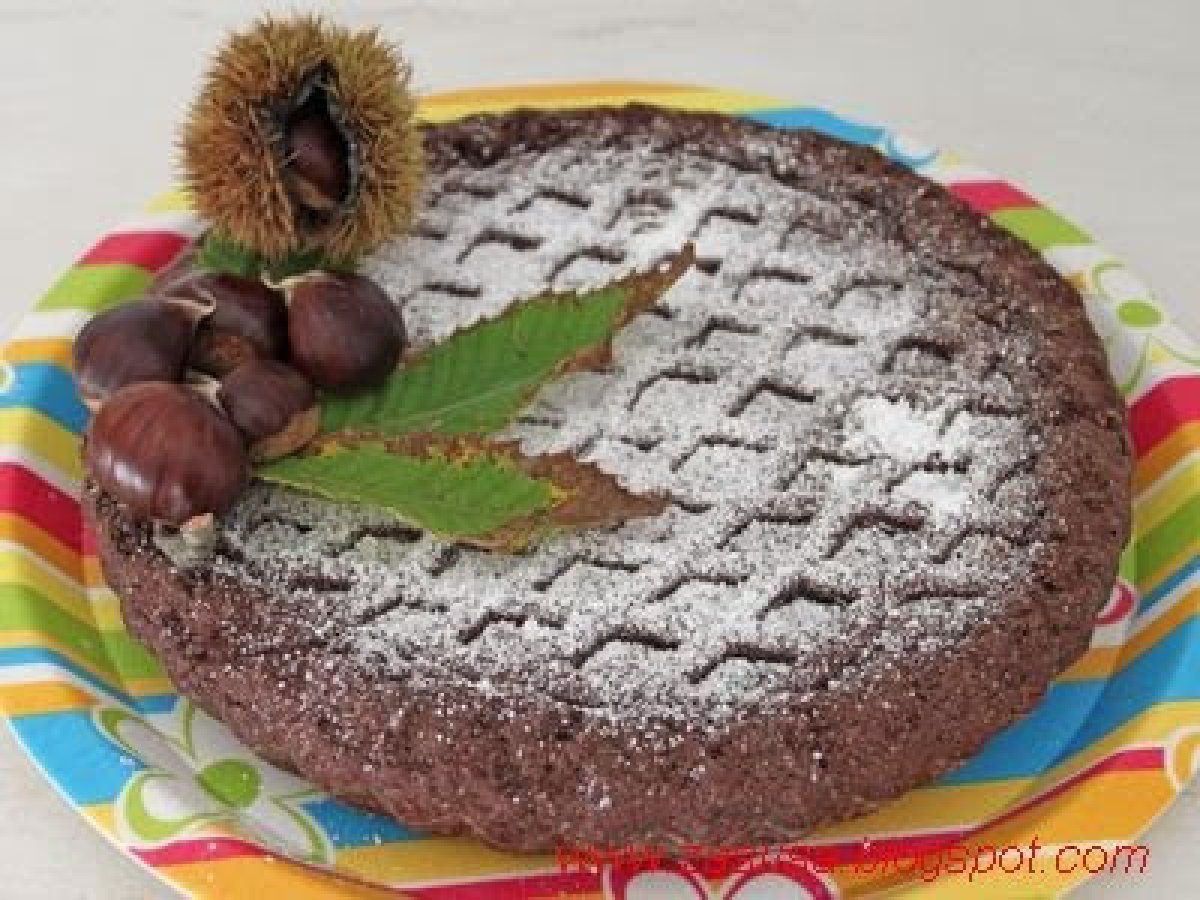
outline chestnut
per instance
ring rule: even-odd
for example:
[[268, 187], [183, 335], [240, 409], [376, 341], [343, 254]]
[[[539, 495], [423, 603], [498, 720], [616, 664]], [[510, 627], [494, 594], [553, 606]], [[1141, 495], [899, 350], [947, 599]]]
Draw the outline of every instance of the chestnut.
[[287, 312], [282, 294], [258, 280], [235, 275], [203, 272], [173, 282], [167, 289], [168, 296], [192, 299], [212, 307], [212, 311], [197, 330], [189, 362], [191, 367], [219, 377], [247, 361], [256, 358], [285, 359], [288, 351]]
[[314, 388], [297, 370], [279, 361], [259, 359], [243, 363], [223, 378], [216, 390], [216, 399], [249, 444], [251, 460], [258, 461], [276, 459], [294, 452], [310, 442], [315, 435], [319, 424], [319, 412]]
[[185, 385], [161, 382], [148, 382], [126, 386], [112, 395], [94, 417], [85, 436], [84, 455], [85, 466], [100, 488], [127, 507], [136, 519], [180, 526], [209, 514], [219, 515], [229, 508], [248, 482], [250, 472], [247, 454], [237, 429], [197, 391]]
[[202, 301], [166, 302], [152, 295], [111, 308], [95, 316], [80, 330], [73, 347], [74, 375], [81, 397], [90, 408], [96, 409], [112, 394], [130, 384], [154, 381], [177, 381], [183, 376], [192, 341], [200, 320], [212, 309]]
[[312, 102], [303, 105], [285, 123], [286, 158], [283, 173], [285, 183], [304, 206], [321, 212], [337, 209], [350, 195], [349, 144], [328, 110]]
[[284, 280], [282, 285], [288, 303], [288, 328], [293, 364], [316, 386], [337, 390], [347, 390], [372, 386], [382, 382], [394, 370], [405, 347], [405, 329], [400, 312], [384, 291], [369, 278], [357, 274], [314, 271]]

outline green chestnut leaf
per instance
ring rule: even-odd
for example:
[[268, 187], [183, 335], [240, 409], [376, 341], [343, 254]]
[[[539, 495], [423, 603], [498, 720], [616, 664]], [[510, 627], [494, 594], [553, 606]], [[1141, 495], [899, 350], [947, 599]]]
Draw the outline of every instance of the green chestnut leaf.
[[397, 369], [379, 388], [353, 395], [326, 395], [321, 402], [321, 430], [326, 433], [349, 429], [393, 435], [428, 431], [442, 434], [491, 433], [504, 428], [548, 381], [568, 372], [601, 367], [611, 360], [611, 341], [619, 329], [637, 315], [650, 309], [694, 262], [694, 248], [689, 244], [656, 270], [630, 275], [602, 288], [584, 293], [546, 294], [515, 304], [497, 317], [460, 330]]
[[515, 442], [492, 441], [473, 435], [454, 437], [426, 434], [389, 438], [371, 434], [345, 433], [323, 438], [301, 455], [282, 458], [258, 467], [255, 473], [261, 479], [337, 501], [365, 504], [391, 513], [404, 523], [425, 529], [441, 539], [512, 552], [522, 550], [541, 536], [570, 529], [607, 526], [633, 517], [660, 513], [667, 504], [660, 498], [632, 494], [620, 486], [614, 477], [567, 454], [525, 456]]
[[331, 258], [318, 250], [296, 251], [276, 259], [268, 259], [214, 229], [210, 229], [199, 243], [196, 256], [196, 265], [205, 270], [222, 274], [230, 274], [248, 278], [264, 278], [271, 282], [278, 282], [286, 278], [317, 269], [328, 271], [352, 271], [354, 267], [351, 261]]
[[196, 263], [199, 268], [219, 274], [230, 274], [248, 278], [257, 278], [261, 272], [261, 258], [255, 253], [215, 230], [210, 230], [205, 235], [197, 248]]

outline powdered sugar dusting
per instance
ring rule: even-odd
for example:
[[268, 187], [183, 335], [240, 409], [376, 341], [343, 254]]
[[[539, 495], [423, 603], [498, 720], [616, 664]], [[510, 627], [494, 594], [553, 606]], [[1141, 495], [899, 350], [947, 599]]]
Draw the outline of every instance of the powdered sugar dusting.
[[[962, 312], [953, 277], [884, 238], [853, 201], [837, 203], [686, 150], [670, 158], [630, 144], [575, 145], [535, 156], [516, 153], [483, 170], [433, 176], [417, 236], [394, 244], [367, 268], [402, 303], [410, 333], [424, 345], [541, 290], [589, 287], [652, 264], [694, 239], [700, 264], [670, 292], [658, 313], [640, 316], [617, 337], [612, 371], [575, 374], [545, 388], [509, 432], [530, 452], [573, 451], [636, 490], [661, 492], [676, 501], [663, 515], [611, 529], [564, 536], [517, 557], [450, 547], [371, 512], [319, 502], [274, 487], [254, 487], [224, 523], [231, 570], [294, 586], [297, 572], [338, 584], [339, 609], [323, 638], [363, 660], [415, 678], [458, 680], [498, 696], [549, 695], [605, 719], [724, 717], [777, 696], [885, 663], [888, 654], [932, 651], [955, 640], [993, 609], [993, 591], [1027, 565], [1022, 541], [1035, 500], [1010, 486], [1036, 448], [1003, 376], [974, 347], [1013, 341]], [[856, 660], [836, 660], [850, 634], [870, 651]]]

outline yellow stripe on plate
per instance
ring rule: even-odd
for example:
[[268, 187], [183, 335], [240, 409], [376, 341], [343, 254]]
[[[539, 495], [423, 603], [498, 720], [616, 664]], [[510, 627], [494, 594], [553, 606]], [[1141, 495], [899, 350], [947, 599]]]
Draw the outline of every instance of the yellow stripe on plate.
[[584, 108], [602, 105], [641, 102], [682, 109], [733, 112], [749, 109], [779, 107], [783, 103], [776, 98], [748, 93], [711, 90], [679, 85], [650, 85], [633, 82], [612, 82], [603, 84], [551, 85], [454, 92], [432, 95], [421, 100], [420, 117], [427, 122], [443, 122], [482, 112], [497, 112], [517, 107], [540, 108]]
[[369, 886], [281, 859], [269, 857], [230, 858], [217, 861], [161, 866], [159, 871], [176, 884], [199, 897], [228, 900], [329, 900], [335, 897], [339, 900], [398, 900], [406, 895], [394, 890]]
[[99, 631], [116, 631], [124, 628], [119, 599], [108, 587], [84, 588], [80, 583], [64, 576], [55, 568], [42, 564], [17, 551], [0, 554], [0, 583], [6, 579], [32, 588], [66, 613]]
[[116, 825], [114, 809], [112, 803], [102, 803], [91, 805], [84, 805], [77, 807], [92, 823], [101, 832], [111, 837], [116, 834]]
[[176, 188], [162, 193], [153, 198], [143, 207], [146, 212], [153, 213], [180, 212], [189, 212], [193, 210], [190, 191], [180, 188]]
[[1028, 795], [1034, 780], [1029, 777], [1002, 780], [917, 788], [871, 814], [822, 828], [809, 837], [816, 842], [855, 840], [866, 834], [905, 834], [954, 830], [969, 827], [1005, 810]]
[[98, 629], [102, 631], [112, 631], [125, 630], [125, 625], [121, 610], [121, 602], [118, 596], [106, 587], [91, 587], [88, 604]]
[[708, 95], [719, 92], [711, 88], [677, 83], [612, 80], [608, 81], [505, 85], [477, 88], [458, 89], [436, 92], [421, 98], [421, 106], [452, 105], [456, 106], [473, 105], [479, 109], [494, 103], [557, 103], [572, 100], [579, 102], [600, 103], [607, 99], [637, 97], [656, 97], [666, 94], [686, 93]]
[[1144, 500], [1140, 498], [1134, 503], [1134, 513], [1137, 531], [1142, 534], [1147, 534], [1164, 521], [1191, 497], [1200, 495], [1200, 451], [1192, 458], [1176, 469], [1170, 471], [1169, 477], [1155, 484], [1153, 491], [1147, 492]]
[[56, 652], [112, 690], [133, 695], [137, 697], [174, 693], [176, 689], [166, 677], [157, 676], [116, 678], [113, 674], [99, 670], [72, 648], [46, 632], [21, 629], [0, 632], [0, 648], [19, 647], [37, 647]]
[[389, 883], [433, 881], [443, 879], [460, 880], [485, 876], [554, 870], [556, 863], [552, 856], [507, 853], [489, 848], [475, 841], [456, 838], [430, 838], [406, 843], [395, 843], [380, 847], [349, 848], [338, 851], [338, 866], [374, 882]]
[[78, 436], [42, 413], [31, 409], [10, 409], [0, 411], [0, 444], [18, 447], [25, 453], [31, 453], [66, 479], [77, 482], [82, 479], [82, 468], [80, 456], [80, 442]]

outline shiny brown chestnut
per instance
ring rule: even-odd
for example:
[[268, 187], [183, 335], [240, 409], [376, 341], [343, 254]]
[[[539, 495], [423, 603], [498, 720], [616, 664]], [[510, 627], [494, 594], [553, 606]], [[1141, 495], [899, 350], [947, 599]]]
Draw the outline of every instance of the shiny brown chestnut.
[[382, 289], [369, 278], [357, 274], [314, 271], [285, 280], [282, 285], [288, 303], [288, 326], [293, 365], [319, 387], [337, 390], [348, 390], [376, 385], [381, 382], [394, 370], [405, 347], [405, 330], [401, 314]]
[[200, 272], [173, 283], [166, 289], [170, 296], [190, 299], [211, 306], [212, 312], [197, 329], [189, 362], [190, 367], [218, 376], [225, 374], [248, 360], [259, 358], [285, 359], [288, 353], [287, 312], [282, 294], [258, 280], [225, 273]]
[[250, 472], [247, 454], [238, 430], [206, 399], [189, 386], [160, 382], [148, 382], [127, 386], [111, 396], [92, 420], [85, 438], [84, 459], [87, 470], [103, 490], [125, 505], [136, 519], [180, 526], [206, 515], [219, 515], [229, 508], [248, 482]]
[[92, 318], [77, 335], [73, 348], [74, 376], [82, 399], [91, 409], [96, 409], [115, 392], [130, 384], [154, 381], [175, 381], [182, 378], [193, 338], [199, 323], [212, 308], [201, 301], [181, 300], [173, 303], [149, 296], [108, 309]]
[[311, 441], [318, 429], [319, 415], [315, 392], [311, 384], [294, 368], [276, 360], [251, 360], [239, 366], [222, 379], [216, 389], [216, 399], [249, 444], [249, 450], [252, 461], [264, 461], [280, 458], [296, 451]]

